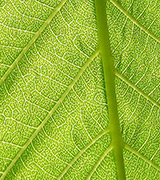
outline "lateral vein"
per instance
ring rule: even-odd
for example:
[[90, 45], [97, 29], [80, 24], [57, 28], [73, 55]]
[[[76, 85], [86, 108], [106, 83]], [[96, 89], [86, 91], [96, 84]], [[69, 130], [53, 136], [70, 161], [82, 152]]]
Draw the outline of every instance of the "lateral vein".
[[138, 20], [131, 15], [129, 15], [131, 14], [127, 12], [120, 4], [119, 2], [118, 4], [118, 2], [114, 0], [110, 0], [114, 6], [115, 6], [124, 14], [135, 24], [146, 33], [155, 40], [160, 43], [160, 39], [156, 36], [153, 34], [146, 28], [140, 23], [139, 22]]
[[145, 161], [159, 171], [160, 171], [160, 167], [159, 166], [155, 164], [150, 160], [139, 152], [131, 147], [127, 144], [125, 144], [125, 149], [126, 149], [131, 152], [133, 153]]
[[107, 155], [113, 148], [112, 146], [111, 146], [107, 148], [105, 152], [104, 152], [96, 163], [91, 171], [88, 176], [86, 180], [90, 180], [92, 176], [101, 163]]
[[67, 173], [70, 168], [82, 154], [88, 149], [99, 139], [103, 136], [103, 135], [108, 134], [106, 133], [110, 131], [107, 129], [103, 131], [97, 136], [86, 146], [76, 155], [68, 165], [68, 167], [67, 165], [65, 169], [64, 167], [64, 169], [60, 175], [57, 179], [58, 180], [62, 179], [66, 173]]
[[146, 99], [152, 103], [157, 107], [160, 109], [160, 104], [154, 100], [148, 95], [145, 93], [134, 84], [120, 73], [116, 70], [115, 71], [115, 75], [127, 84], [135, 90], [140, 94]]
[[51, 21], [60, 10], [63, 7], [67, 0], [62, 0], [60, 4], [59, 2], [59, 4], [54, 10], [52, 13], [40, 28], [35, 34], [31, 40], [29, 42], [23, 49], [16, 59], [15, 60], [7, 70], [0, 80], [0, 85], [2, 85], [5, 80], [15, 67], [21, 59], [23, 56], [28, 50], [31, 46], [37, 39], [39, 36], [44, 30]]
[[82, 74], [85, 70], [95, 57], [97, 57], [98, 54], [98, 50], [93, 53], [93, 54], [87, 61], [83, 66], [75, 77], [74, 79], [68, 87], [61, 97], [57, 102], [53, 108], [51, 110], [46, 117], [34, 132], [32, 135], [28, 140], [17, 154], [15, 157], [6, 169], [0, 179], [1, 180], [3, 180], [11, 168], [13, 167], [16, 162], [21, 156], [26, 149], [37, 135], [44, 126], [48, 120], [53, 114], [63, 101], [75, 84], [81, 76]]

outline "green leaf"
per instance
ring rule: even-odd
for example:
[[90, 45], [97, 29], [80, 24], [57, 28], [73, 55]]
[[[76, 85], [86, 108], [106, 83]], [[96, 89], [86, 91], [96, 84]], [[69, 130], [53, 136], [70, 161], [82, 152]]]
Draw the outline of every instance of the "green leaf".
[[14, 180], [21, 179], [75, 179], [101, 179], [158, 180], [160, 176], [160, 139], [159, 134], [160, 122], [160, 61], [160, 35], [159, 31], [160, 27], [159, 18], [160, 10], [160, 2], [156, 0], [141, 0], [134, 1], [128, 0], [104, 0], [73, 0], [57, 0], [53, 1], [47, 0], [0, 0], [0, 23], [1, 29], [0, 36], [1, 40], [0, 49], [1, 60], [0, 87], [0, 179]]

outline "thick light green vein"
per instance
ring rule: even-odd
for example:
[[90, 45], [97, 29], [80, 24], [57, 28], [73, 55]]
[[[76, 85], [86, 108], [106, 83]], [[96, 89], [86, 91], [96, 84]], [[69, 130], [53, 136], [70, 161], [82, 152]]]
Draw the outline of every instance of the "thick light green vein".
[[145, 98], [156, 106], [160, 109], [160, 104], [157, 104], [159, 103], [154, 100], [140, 89], [129, 80], [116, 70], [115, 71], [115, 75], [120, 78], [120, 79], [126, 83], [140, 94]]
[[103, 135], [108, 134], [106, 133], [110, 131], [107, 129], [103, 131], [97, 136], [85, 147], [80, 151], [68, 165], [69, 166], [65, 166], [67, 167], [65, 168], [57, 179], [58, 180], [59, 180], [64, 177], [64, 175], [68, 172], [69, 168], [73, 165], [80, 156], [88, 149], [99, 139], [103, 136]]
[[159, 171], [160, 171], [160, 167], [159, 166], [155, 164], [150, 160], [144, 156], [139, 152], [131, 147], [127, 144], [125, 144], [125, 149], [126, 149], [131, 152], [133, 153], [142, 159], [150, 165], [152, 166]]
[[111, 145], [101, 156], [94, 166], [92, 170], [89, 174], [86, 180], [90, 180], [92, 176], [98, 167], [104, 159], [106, 156], [113, 148]]
[[120, 11], [124, 14], [135, 24], [146, 33], [155, 40], [160, 43], [160, 39], [153, 34], [146, 28], [140, 23], [138, 23], [140, 22], [131, 15], [122, 7], [120, 3], [114, 0], [110, 0]]
[[97, 19], [98, 29], [98, 33], [99, 45], [100, 53], [102, 57], [104, 75], [106, 92], [108, 104], [109, 118], [109, 126], [112, 138], [112, 144], [116, 163], [118, 175], [119, 180], [124, 180], [126, 179], [125, 174], [124, 164], [123, 155], [123, 144], [122, 135], [120, 131], [119, 119], [118, 114], [116, 98], [115, 89], [115, 77], [114, 70], [113, 61], [111, 53], [109, 38], [109, 34], [107, 25], [106, 6], [106, 1], [104, 0], [95, 0], [96, 13]]
[[[146, 99], [152, 103], [157, 107], [160, 109], [160, 104], [154, 100], [148, 95], [140, 89], [128, 79], [127, 78], [123, 76], [124, 75], [120, 73], [116, 70], [118, 69], [115, 69], [114, 72], [116, 76], [126, 83], [140, 94]], [[100, 52], [101, 51], [97, 52], [100, 53]]]
[[31, 40], [29, 42], [23, 49], [21, 52], [12, 64], [5, 73], [0, 80], [0, 85], [1, 85], [12, 71], [21, 59], [23, 56], [28, 50], [31, 46], [37, 39], [39, 36], [44, 30], [51, 21], [60, 10], [63, 7], [67, 0], [62, 0], [60, 4], [56, 7], [52, 13], [40, 28], [35, 34]]
[[94, 53], [87, 61], [80, 70], [78, 74], [76, 76], [72, 82], [68, 87], [64, 93], [61, 97], [57, 102], [56, 104], [51, 110], [46, 117], [34, 132], [32, 135], [21, 149], [12, 161], [4, 172], [0, 179], [0, 180], [4, 179], [7, 174], [12, 167], [13, 167], [16, 162], [20, 157], [22, 154], [33, 140], [37, 135], [46, 123], [48, 120], [53, 114], [63, 101], [75, 84], [81, 76], [82, 74], [91, 62], [98, 54], [98, 50], [94, 52]]

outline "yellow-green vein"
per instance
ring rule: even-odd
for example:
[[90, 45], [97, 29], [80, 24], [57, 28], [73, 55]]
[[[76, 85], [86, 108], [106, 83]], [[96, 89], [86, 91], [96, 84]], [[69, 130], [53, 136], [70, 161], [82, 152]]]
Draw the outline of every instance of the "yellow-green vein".
[[61, 97], [57, 102], [56, 104], [51, 110], [46, 117], [34, 132], [32, 135], [27, 141], [15, 157], [6, 169], [0, 179], [0, 180], [4, 179], [7, 174], [9, 171], [20, 157], [21, 157], [22, 154], [33, 140], [37, 135], [46, 123], [48, 120], [53, 114], [63, 101], [75, 84], [81, 76], [82, 74], [91, 62], [98, 54], [98, 50], [94, 52], [94, 53], [87, 61], [83, 66], [75, 77], [71, 84], [68, 87]]
[[8, 76], [12, 71], [21, 59], [23, 56], [28, 50], [31, 46], [37, 39], [39, 36], [44, 30], [51, 21], [60, 10], [63, 7], [67, 0], [62, 0], [60, 4], [56, 7], [52, 13], [48, 18], [43, 24], [40, 28], [35, 34], [33, 37], [26, 46], [25, 46], [21, 52], [15, 60], [7, 70], [0, 80], [0, 85], [3, 84], [3, 83]]
[[64, 177], [64, 175], [68, 172], [69, 168], [73, 165], [80, 156], [89, 148], [99, 139], [108, 132], [109, 132], [107, 128], [106, 130], [103, 131], [97, 136], [86, 146], [78, 153], [68, 165], [68, 166], [65, 167], [65, 168], [57, 179], [58, 180], [59, 180]]
[[109, 128], [111, 133], [113, 150], [115, 158], [117, 169], [118, 175], [118, 179], [122, 180], [126, 180], [125, 172], [123, 156], [123, 146], [122, 133], [121, 135], [119, 120], [117, 106], [115, 90], [115, 78], [113, 62], [113, 58], [112, 58], [110, 45], [108, 28], [107, 25], [106, 4], [106, 0], [95, 0], [96, 14], [97, 18], [98, 32], [99, 47], [100, 53], [102, 57], [104, 76], [106, 93], [108, 105], [109, 119]]
[[131, 147], [127, 144], [125, 144], [125, 149], [133, 153], [137, 156], [144, 160], [146, 162], [150, 165], [152, 166], [159, 171], [160, 171], [160, 167], [159, 166], [155, 164], [150, 160], [144, 156], [139, 152]]
[[150, 96], [145, 93], [130, 81], [120, 73], [116, 70], [115, 71], [115, 75], [119, 78], [126, 83], [140, 94], [145, 98], [156, 106], [160, 109], [160, 104], [157, 103], [159, 102], [157, 102], [150, 97]]
[[160, 39], [156, 36], [153, 34], [146, 28], [140, 23], [139, 22], [138, 20], [133, 17], [133, 16], [128, 13], [130, 12], [128, 12], [122, 7], [120, 3], [114, 0], [110, 0], [113, 4], [114, 5], [124, 14], [135, 24], [146, 33], [155, 40], [160, 43]]
[[[147, 94], [140, 89], [128, 79], [127, 78], [122, 75], [124, 74], [121, 74], [121, 73], [116, 70], [118, 69], [115, 69], [114, 72], [117, 78], [118, 77], [119, 78], [126, 83], [140, 94], [146, 99], [150, 102], [154, 104], [154, 105], [160, 109], [160, 104], [153, 99]], [[99, 50], [98, 55], [100, 52]]]
[[113, 148], [111, 145], [109, 148], [107, 148], [105, 152], [104, 152], [96, 163], [91, 171], [86, 179], [86, 180], [90, 180], [92, 176], [98, 167], [104, 159], [106, 156]]

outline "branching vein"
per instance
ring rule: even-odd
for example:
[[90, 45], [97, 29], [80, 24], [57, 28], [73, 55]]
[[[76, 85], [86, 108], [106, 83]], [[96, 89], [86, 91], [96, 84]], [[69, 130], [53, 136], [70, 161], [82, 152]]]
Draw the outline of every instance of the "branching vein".
[[135, 90], [145, 98], [152, 103], [157, 107], [160, 109], [160, 104], [154, 100], [148, 95], [145, 93], [130, 81], [120, 73], [116, 70], [115, 71], [115, 75], [121, 79], [121, 80], [125, 82], [131, 87]]
[[98, 54], [98, 49], [87, 61], [76, 76], [72, 82], [68, 87], [64, 93], [61, 97], [57, 102], [56, 104], [51, 110], [46, 117], [34, 132], [32, 135], [24, 145], [12, 161], [6, 169], [2, 176], [1, 176], [0, 180], [4, 179], [7, 174], [14, 165], [16, 162], [21, 156], [26, 149], [37, 135], [44, 126], [48, 120], [53, 114], [56, 110], [61, 104], [70, 91], [81, 76], [82, 74], [91, 62]]
[[105, 152], [104, 152], [96, 163], [91, 171], [88, 176], [86, 180], [90, 180], [92, 176], [96, 170], [102, 162], [106, 156], [113, 148], [111, 145], [108, 149], [107, 148]]
[[160, 171], [160, 167], [159, 166], [155, 164], [150, 160], [139, 152], [131, 147], [127, 144], [125, 144], [125, 149], [126, 149], [131, 152], [133, 153], [142, 159], [150, 165], [152, 166], [159, 171]]
[[15, 60], [8, 69], [5, 73], [0, 80], [0, 85], [3, 84], [3, 83], [5, 80], [15, 67], [22, 58], [23, 56], [28, 50], [37, 39], [39, 36], [44, 30], [51, 21], [60, 10], [63, 7], [67, 0], [62, 0], [60, 4], [56, 7], [52, 13], [40, 28], [35, 34], [33, 37], [29, 42], [23, 49], [21, 52]]
[[160, 39], [152, 33], [140, 23], [139, 22], [139, 21], [127, 12], [120, 4], [119, 2], [118, 4], [118, 2], [114, 0], [110, 0], [113, 4], [114, 5], [124, 14], [135, 24], [146, 33], [155, 40], [160, 43]]
[[[65, 166], [67, 167], [65, 168], [57, 179], [58, 180], [62, 179], [66, 173], [67, 173], [69, 169], [76, 161], [84, 152], [88, 149], [99, 139], [109, 131], [107, 130], [102, 131], [98, 136], [97, 136], [85, 147], [80, 151], [68, 165], [69, 166]], [[110, 147], [108, 150], [107, 148], [107, 151], [111, 149]]]

